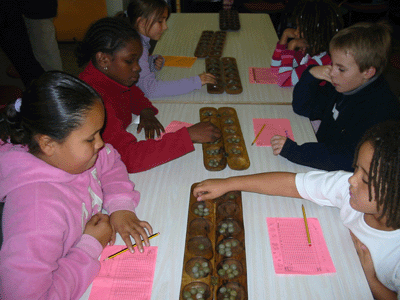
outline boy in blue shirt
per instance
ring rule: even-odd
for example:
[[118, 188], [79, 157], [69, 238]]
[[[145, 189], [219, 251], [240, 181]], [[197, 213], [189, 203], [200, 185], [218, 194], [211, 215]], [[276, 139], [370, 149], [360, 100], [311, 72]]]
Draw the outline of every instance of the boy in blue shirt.
[[274, 136], [271, 140], [272, 149], [275, 155], [280, 155], [295, 163], [329, 171], [340, 170], [352, 171], [353, 156], [356, 146], [365, 132], [375, 124], [392, 119], [400, 120], [400, 106], [399, 101], [390, 90], [388, 83], [381, 75], [387, 63], [391, 44], [390, 27], [384, 23], [359, 23], [340, 31], [334, 36], [330, 43], [331, 66], [310, 66], [303, 74], [299, 82], [294, 88], [292, 105], [295, 113], [307, 117], [312, 121], [320, 119], [320, 125], [316, 132], [317, 142], [299, 145], [295, 142], [283, 136]]

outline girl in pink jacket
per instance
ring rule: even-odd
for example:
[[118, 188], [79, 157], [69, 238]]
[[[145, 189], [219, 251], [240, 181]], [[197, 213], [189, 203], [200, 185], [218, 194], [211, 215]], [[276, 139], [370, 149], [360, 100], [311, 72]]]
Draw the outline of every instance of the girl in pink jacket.
[[[142, 239], [149, 245], [147, 233], [152, 234], [152, 228], [147, 222], [139, 220], [134, 211], [139, 201], [139, 193], [134, 190], [134, 184], [130, 182], [126, 168], [116, 150], [110, 145], [105, 145], [100, 135], [105, 115], [103, 104], [97, 93], [81, 80], [62, 72], [47, 72], [32, 84], [23, 97], [10, 104], [0, 121], [0, 139], [5, 142], [0, 143], [0, 199], [5, 202], [2, 227], [4, 239], [0, 253], [0, 298], [4, 300], [13, 299], [78, 299], [86, 290], [100, 269], [99, 256], [106, 245], [115, 241], [115, 233], [119, 233], [132, 252], [131, 235], [135, 240], [139, 250], [143, 252]], [[101, 214], [103, 208], [108, 214]]]

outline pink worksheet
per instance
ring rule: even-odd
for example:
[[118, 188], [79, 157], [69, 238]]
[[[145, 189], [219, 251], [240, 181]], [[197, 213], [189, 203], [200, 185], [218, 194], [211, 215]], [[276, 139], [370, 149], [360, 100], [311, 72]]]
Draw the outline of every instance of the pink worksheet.
[[304, 220], [303, 218], [267, 218], [267, 223], [271, 249], [275, 271], [276, 274], [294, 274], [317, 275], [327, 273], [335, 273], [336, 270], [334, 266], [324, 239], [323, 233], [317, 218], [307, 218], [310, 233], [311, 247], [308, 243]]
[[263, 68], [249, 67], [249, 81], [250, 83], [269, 84], [277, 84], [278, 82], [278, 77], [279, 69], [277, 68]]
[[157, 140], [162, 138], [162, 136], [166, 134], [167, 133], [175, 132], [179, 130], [184, 127], [189, 127], [193, 125], [193, 124], [185, 122], [177, 121], [173, 121], [166, 127], [165, 128], [165, 133], [161, 133], [161, 137], [157, 138], [155, 139]]
[[256, 146], [271, 146], [270, 140], [274, 135], [278, 135], [285, 136], [289, 138], [294, 141], [294, 138], [292, 130], [289, 119], [253, 119], [254, 138], [256, 137], [262, 128], [265, 123], [264, 129], [261, 132], [256, 141]]
[[103, 251], [100, 259], [101, 265], [101, 269], [99, 274], [94, 280], [90, 295], [89, 300], [110, 300], [114, 299], [121, 300], [149, 300], [151, 296], [158, 247], [150, 246], [145, 248], [143, 254], [136, 250], [134, 254], [127, 251], [111, 259], [104, 260], [109, 256], [125, 248], [125, 246], [107, 246]]

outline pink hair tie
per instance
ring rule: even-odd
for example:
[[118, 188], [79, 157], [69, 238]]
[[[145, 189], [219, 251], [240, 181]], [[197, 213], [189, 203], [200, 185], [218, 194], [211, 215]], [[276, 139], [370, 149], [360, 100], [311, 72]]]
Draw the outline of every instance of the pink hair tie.
[[22, 103], [22, 98], [18, 98], [15, 102], [14, 107], [15, 105], [15, 110], [18, 112], [20, 112], [20, 110]]

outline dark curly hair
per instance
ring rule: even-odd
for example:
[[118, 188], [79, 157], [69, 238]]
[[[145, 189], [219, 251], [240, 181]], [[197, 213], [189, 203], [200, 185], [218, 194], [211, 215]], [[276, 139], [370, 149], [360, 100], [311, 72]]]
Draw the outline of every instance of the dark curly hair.
[[329, 52], [329, 44], [331, 39], [337, 32], [343, 28], [343, 20], [338, 7], [335, 3], [329, 0], [302, 0], [295, 6], [292, 16], [292, 21], [296, 23], [303, 38], [308, 42], [309, 46], [306, 52], [312, 56], [314, 56], [325, 51]]
[[[360, 148], [364, 143], [370, 143], [374, 149], [372, 160], [370, 166], [368, 185], [369, 193], [369, 200], [375, 199], [378, 207], [382, 209], [382, 214], [380, 218], [386, 217], [386, 226], [396, 229], [400, 228], [400, 121], [388, 121], [374, 126], [366, 132], [357, 147], [355, 157], [355, 162], [357, 161]], [[374, 194], [371, 193], [374, 189]]]

